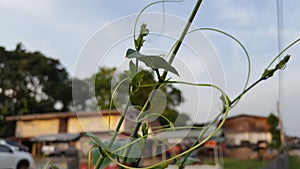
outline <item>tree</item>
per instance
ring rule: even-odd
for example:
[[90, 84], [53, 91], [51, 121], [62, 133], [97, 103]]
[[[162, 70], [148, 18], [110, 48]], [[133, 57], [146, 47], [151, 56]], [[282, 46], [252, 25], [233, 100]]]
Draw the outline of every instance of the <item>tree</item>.
[[[116, 70], [116, 68], [108, 68], [102, 67], [104, 68], [100, 68], [98, 72], [94, 75], [92, 77], [95, 83], [95, 93], [98, 105], [102, 109], [109, 109], [111, 100], [111, 81], [114, 74]], [[113, 106], [112, 108], [114, 108]]]
[[[14, 51], [8, 51], [3, 47], [0, 48], [0, 114], [3, 120], [6, 116], [17, 115], [22, 115], [34, 113], [39, 113], [63, 111], [67, 111], [72, 99], [71, 88], [71, 82], [66, 71], [59, 61], [45, 56], [41, 53], [37, 51], [35, 52], [30, 52], [26, 51], [21, 43], [18, 43]], [[13, 130], [12, 129], [6, 130], [5, 127], [1, 127], [0, 132], [0, 136], [11, 135]], [[2, 119], [1, 126], [7, 126]]]
[[276, 116], [272, 113], [268, 116], [267, 121], [268, 125], [269, 123], [270, 128], [269, 130], [272, 136], [272, 142], [270, 143], [270, 147], [275, 148], [279, 148], [281, 145], [280, 133], [279, 124], [279, 120], [277, 116]]
[[[99, 106], [103, 109], [108, 109], [110, 105], [111, 99], [111, 84], [112, 78], [117, 68], [100, 68], [98, 72], [92, 77], [95, 81], [95, 93], [97, 100]], [[181, 95], [181, 91], [173, 86], [169, 84], [160, 89], [165, 92], [167, 97], [167, 105], [165, 110], [162, 114], [167, 117], [170, 121], [174, 122], [177, 118], [179, 114], [175, 108], [184, 101]], [[148, 87], [143, 87], [143, 90], [139, 90], [133, 95], [130, 98], [131, 104], [137, 106], [142, 107], [145, 103], [148, 97], [152, 90], [152, 86]], [[155, 83], [154, 77], [153, 73], [148, 71], [144, 71], [143, 80], [140, 84], [151, 84]], [[184, 125], [189, 118], [186, 114], [179, 123], [175, 123], [179, 125]], [[160, 117], [158, 119], [162, 125], [167, 125], [168, 123], [166, 120]], [[118, 79], [124, 79], [125, 74], [116, 75], [120, 78]], [[115, 108], [113, 103], [112, 108]]]
[[72, 107], [73, 111], [86, 111], [90, 109], [88, 102], [91, 98], [92, 96], [92, 92], [90, 84], [91, 84], [90, 81], [92, 79], [86, 79], [82, 80], [75, 78], [74, 77], [72, 81], [72, 85], [73, 103], [74, 103]]

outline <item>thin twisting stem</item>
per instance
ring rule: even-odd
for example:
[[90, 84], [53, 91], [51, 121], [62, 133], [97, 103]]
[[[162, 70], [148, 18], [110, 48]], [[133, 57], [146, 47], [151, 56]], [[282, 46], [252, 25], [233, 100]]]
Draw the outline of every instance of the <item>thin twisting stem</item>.
[[[168, 61], [170, 65], [172, 64], [174, 60], [176, 55], [179, 50], [184, 39], [187, 34], [188, 31], [197, 13], [202, 2], [202, 0], [198, 0], [189, 18], [189, 19], [184, 28], [172, 51], [169, 61]], [[137, 134], [141, 126], [142, 122], [138, 122], [134, 130], [134, 131], [131, 136], [134, 138], [138, 137], [137, 136]], [[154, 89], [159, 89], [162, 83], [166, 78], [167, 74], [167, 70], [166, 72], [165, 70], [161, 78], [161, 79], [158, 84], [158, 85], [155, 86]], [[146, 102], [145, 106], [147, 107], [149, 103], [150, 102]], [[124, 160], [125, 163], [127, 161], [127, 157], [125, 157]], [[129, 147], [129, 152], [131, 148], [132, 147]], [[140, 112], [143, 113], [143, 111]]]

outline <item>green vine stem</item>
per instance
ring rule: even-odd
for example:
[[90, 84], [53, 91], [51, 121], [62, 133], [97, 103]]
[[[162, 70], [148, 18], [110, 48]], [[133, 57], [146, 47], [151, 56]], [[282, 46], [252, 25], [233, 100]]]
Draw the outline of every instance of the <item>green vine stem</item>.
[[[119, 133], [121, 127], [125, 119], [125, 116], [128, 110], [129, 102], [130, 99], [128, 98], [126, 105], [126, 107], [124, 111], [121, 115], [121, 117], [117, 125], [116, 129], [115, 129], [112, 137], [108, 146], [108, 148], [110, 148], [114, 142], [118, 133]], [[117, 89], [119, 88], [121, 84], [125, 82], [125, 81], [129, 79], [127, 78], [124, 79], [117, 85], [112, 94], [112, 95], [110, 103], [110, 111], [112, 107], [112, 102]], [[105, 158], [103, 155], [104, 154], [101, 154], [97, 161], [95, 165], [95, 169], [99, 169]], [[111, 123], [110, 125], [111, 118], [110, 120], [111, 115], [109, 113], [109, 118], [108, 123], [109, 129], [110, 131], [110, 129]]]
[[[169, 63], [170, 65], [172, 64], [179, 49], [180, 48], [183, 41], [185, 37], [186, 36], [189, 29], [198, 11], [202, 2], [202, 0], [197, 0], [197, 3], [196, 3], [192, 12], [181, 34], [181, 35], [177, 41], [178, 42], [175, 42], [174, 48], [173, 48], [169, 59]], [[167, 73], [167, 71], [165, 71], [162, 76], [163, 79], [165, 80]]]
[[[169, 61], [170, 66], [174, 60], [177, 53], [180, 48], [183, 41], [197, 13], [202, 2], [202, 0], [197, 0], [197, 3], [196, 3], [192, 12], [179, 38], [175, 44], [175, 46], [172, 51]], [[156, 89], [160, 88], [162, 83], [166, 78], [168, 72], [166, 71], [165, 70], [161, 78], [159, 78], [159, 83], [158, 85], [153, 88]], [[132, 133], [131, 137], [136, 138], [137, 138], [137, 134], [142, 124], [143, 123], [139, 122], [136, 125], [136, 126], [133, 133]], [[149, 103], [149, 99], [148, 99], [144, 106], [145, 109], [147, 107]], [[126, 163], [127, 159], [127, 157], [124, 157], [124, 163]], [[143, 114], [144, 110], [143, 110], [139, 113]], [[129, 152], [131, 148], [132, 147], [129, 147]], [[143, 117], [142, 114], [141, 117]]]
[[[247, 61], [247, 65], [248, 67], [246, 79], [243, 89], [242, 93], [243, 92], [246, 90], [249, 83], [250, 76], [251, 70], [251, 63], [250, 56], [246, 48], [245, 47], [238, 39], [231, 35], [221, 30], [214, 28], [199, 28], [194, 30], [193, 30], [189, 32], [188, 33], [188, 34], [192, 33], [196, 31], [211, 31], [215, 32], [220, 33], [228, 37], [237, 43], [242, 49], [245, 54]], [[232, 105], [236, 105], [238, 103], [238, 99], [234, 104]]]
[[[198, 0], [190, 16], [190, 17], [185, 26], [182, 33], [179, 38], [175, 43], [175, 47], [173, 49], [172, 47], [172, 52], [169, 61], [169, 63], [172, 64], [179, 49], [180, 48], [183, 41], [197, 13], [202, 2], [202, 0]], [[140, 127], [141, 123], [138, 123], [137, 127], [135, 128], [133, 136], [134, 135], [136, 135]], [[167, 73], [167, 71], [166, 70], [163, 74], [162, 79], [160, 80], [165, 80]], [[158, 82], [160, 83], [153, 88], [157, 89], [161, 86], [162, 82]], [[149, 104], [148, 101], [147, 103]]]

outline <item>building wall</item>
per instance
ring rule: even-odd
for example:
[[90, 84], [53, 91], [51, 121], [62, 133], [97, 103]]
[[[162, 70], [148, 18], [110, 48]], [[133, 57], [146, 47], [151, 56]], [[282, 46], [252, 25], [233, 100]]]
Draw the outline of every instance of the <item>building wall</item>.
[[239, 145], [244, 141], [248, 142], [252, 144], [256, 144], [260, 141], [265, 141], [269, 143], [270, 143], [272, 137], [269, 131], [269, 126], [267, 123], [267, 118], [265, 117], [246, 115], [241, 115], [239, 116], [238, 116], [227, 119], [223, 127], [223, 129], [224, 135], [226, 139], [226, 143], [230, 145]]
[[59, 130], [59, 119], [49, 119], [47, 120], [39, 120], [21, 121], [17, 121], [16, 127], [16, 131], [15, 133], [16, 137], [33, 137], [47, 134], [58, 134]]
[[[63, 133], [78, 133], [87, 131], [88, 132], [105, 132], [109, 131], [109, 124], [110, 126], [110, 130], [114, 131], [120, 118], [120, 115], [112, 115], [109, 120], [109, 116], [95, 116], [73, 117], [69, 117], [62, 121], [61, 118], [43, 119], [25, 120], [21, 120], [16, 122], [16, 129], [15, 136], [20, 138], [21, 137], [27, 137], [27, 138], [45, 135]], [[120, 131], [124, 131], [124, 125], [122, 125]], [[110, 119], [110, 124], [108, 123]]]
[[248, 142], [252, 144], [256, 144], [260, 141], [265, 141], [269, 143], [271, 142], [271, 138], [272, 138], [271, 134], [268, 132], [245, 132], [243, 133], [231, 133], [226, 135], [226, 140], [227, 144], [232, 145], [239, 145], [243, 142], [241, 141], [250, 141]]
[[[76, 117], [69, 118], [67, 128], [67, 132], [70, 133], [89, 132], [102, 132], [109, 131], [109, 127], [111, 131], [115, 129], [120, 118], [120, 116], [111, 116], [110, 119], [110, 128], [109, 125], [109, 116], [100, 116], [98, 117], [92, 116], [88, 117]], [[124, 131], [124, 127], [122, 126], [120, 131]]]
[[269, 128], [269, 126], [267, 123], [267, 118], [263, 117], [249, 116], [241, 116], [239, 117], [231, 118], [227, 119], [225, 123], [223, 128], [225, 133], [232, 133], [249, 132], [268, 132]]

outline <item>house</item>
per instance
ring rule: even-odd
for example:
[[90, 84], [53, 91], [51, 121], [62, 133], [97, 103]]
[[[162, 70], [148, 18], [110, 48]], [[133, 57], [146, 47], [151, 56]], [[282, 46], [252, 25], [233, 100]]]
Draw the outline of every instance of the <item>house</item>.
[[[99, 137], [103, 141], [107, 141], [112, 137], [112, 133], [115, 129], [122, 115], [116, 110], [110, 111], [106, 110], [99, 112], [77, 112], [40, 114], [17, 116], [11, 116], [6, 118], [7, 121], [16, 121], [15, 135], [14, 139], [19, 142], [29, 146], [34, 156], [38, 156], [42, 154], [43, 147], [56, 143], [66, 143], [69, 145], [75, 146], [77, 150], [79, 150], [81, 156], [87, 156], [91, 145], [89, 144], [90, 138], [82, 133], [86, 132], [90, 132]], [[126, 138], [134, 128], [135, 123], [132, 119], [138, 117], [135, 111], [128, 112], [124, 122], [121, 126], [119, 134], [117, 136], [118, 139]], [[157, 121], [153, 121], [150, 125], [158, 125]]]
[[237, 146], [245, 144], [251, 144], [253, 145], [258, 144], [263, 142], [266, 143], [270, 143], [272, 139], [272, 135], [269, 131], [270, 126], [267, 123], [267, 117], [258, 116], [252, 115], [241, 114], [241, 115], [234, 116], [227, 119], [223, 127], [223, 130], [226, 144], [230, 146]]

